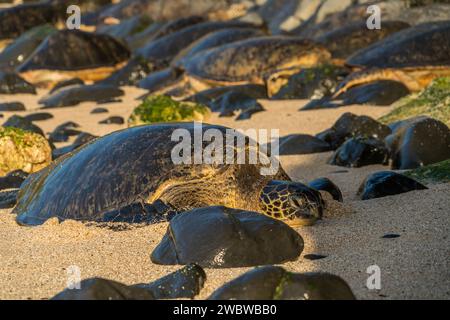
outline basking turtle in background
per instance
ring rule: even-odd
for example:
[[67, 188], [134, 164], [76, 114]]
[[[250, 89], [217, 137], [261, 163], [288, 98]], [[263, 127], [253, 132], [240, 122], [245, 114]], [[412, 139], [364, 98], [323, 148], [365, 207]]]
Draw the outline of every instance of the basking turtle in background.
[[141, 14], [145, 14], [155, 21], [167, 21], [196, 15], [205, 16], [220, 17], [221, 12], [225, 13], [232, 4], [240, 1], [226, 0], [202, 0], [200, 1], [184, 0], [122, 0], [109, 8], [103, 12], [100, 17], [104, 21], [108, 22], [111, 21], [117, 21]]
[[[150, 223], [167, 219], [167, 209], [177, 212], [199, 207], [218, 205], [260, 212], [294, 225], [310, 225], [322, 217], [324, 203], [319, 192], [301, 183], [293, 182], [280, 166], [261, 165], [264, 154], [255, 141], [231, 129], [221, 126], [186, 122], [133, 127], [107, 135], [83, 146], [73, 152], [58, 159], [39, 173], [32, 175], [23, 183], [18, 196], [18, 203], [14, 210], [18, 223], [25, 225], [38, 225], [53, 217], [85, 221]], [[223, 150], [223, 155], [215, 159], [210, 157], [206, 148], [212, 144], [202, 140], [202, 145], [195, 147], [191, 140], [194, 135], [212, 134], [223, 138], [217, 146]], [[173, 154], [184, 157], [183, 163], [174, 162]], [[236, 158], [245, 155], [245, 164], [236, 164]], [[197, 162], [198, 155], [205, 156], [201, 164], [183, 164]], [[248, 160], [252, 154], [256, 156], [255, 165]], [[224, 161], [228, 155], [234, 155], [234, 161]], [[235, 144], [236, 139], [245, 143]], [[264, 160], [273, 161], [266, 156]], [[174, 133], [177, 139], [172, 140]]]
[[[288, 32], [289, 34], [311, 39], [316, 39], [324, 34], [347, 26], [354, 23], [366, 23], [368, 17], [367, 8], [371, 5], [377, 5], [381, 11], [380, 13], [382, 18], [381, 25], [383, 30], [385, 21], [401, 21], [414, 26], [423, 23], [450, 20], [450, 5], [437, 3], [429, 5], [417, 7], [410, 7], [407, 1], [403, 0], [392, 0], [388, 1], [382, 0], [374, 0], [370, 1], [362, 0], [360, 1], [351, 1], [354, 3], [342, 11], [336, 11], [319, 18], [320, 12], [307, 20], [295, 29]], [[326, 11], [330, 8], [325, 1], [321, 8]]]
[[246, 28], [254, 26], [246, 22], [233, 21], [229, 21], [227, 22], [211, 22], [199, 23], [163, 37], [149, 43], [146, 46], [139, 49], [136, 54], [143, 57], [147, 60], [155, 65], [157, 70], [168, 66], [171, 61], [179, 52], [188, 47], [195, 41], [208, 34], [215, 31], [227, 28]]
[[334, 58], [340, 58], [345, 59], [355, 52], [372, 44], [394, 33], [409, 27], [411, 26], [405, 22], [397, 21], [383, 21], [382, 28], [380, 29], [368, 30], [365, 21], [361, 22], [352, 23], [340, 28], [328, 32], [314, 39], [314, 40], [323, 45], [330, 51]]
[[187, 61], [183, 66], [186, 72], [188, 81], [196, 93], [212, 87], [220, 86], [250, 84], [266, 84], [269, 92], [275, 92], [286, 82], [278, 83], [277, 78], [286, 75], [291, 75], [302, 69], [318, 65], [331, 60], [331, 55], [322, 45], [316, 44], [308, 40], [299, 39], [294, 37], [273, 36], [250, 39], [236, 42], [199, 53]]
[[54, 6], [48, 3], [33, 3], [31, 4], [24, 4], [0, 10], [0, 50], [6, 46], [11, 41], [30, 29], [43, 24], [56, 24], [59, 20], [56, 9]]
[[[118, 85], [135, 85], [141, 80], [150, 75], [151, 78], [143, 82], [141, 86], [150, 90], [160, 89], [166, 86], [172, 86], [174, 80], [178, 80], [179, 77], [183, 72], [176, 70], [167, 69], [174, 57], [204, 36], [215, 31], [231, 28], [236, 29], [246, 29], [253, 25], [246, 23], [237, 21], [223, 22], [207, 22], [203, 23], [196, 19], [186, 19], [180, 20], [170, 23], [163, 27], [153, 35], [147, 35], [147, 38], [154, 40], [146, 41], [147, 45], [140, 48], [136, 51], [136, 56], [129, 60], [128, 64], [123, 68], [114, 73], [103, 82]], [[193, 24], [177, 31], [172, 30], [172, 28], [177, 28], [182, 26], [187, 23]], [[153, 83], [157, 80], [157, 88], [154, 88]], [[178, 75], [174, 79], [173, 75]]]
[[129, 58], [130, 53], [126, 47], [113, 38], [107, 35], [89, 33], [75, 30], [61, 30], [47, 37], [43, 42], [24, 63], [19, 66], [17, 70], [24, 79], [34, 84], [51, 86], [59, 81], [77, 78], [89, 82], [101, 80], [107, 77], [114, 71], [122, 67]]
[[106, 34], [124, 42], [130, 37], [141, 32], [143, 30], [147, 28], [148, 26], [153, 24], [153, 21], [148, 18], [147, 16], [143, 15], [139, 15], [129, 18], [116, 25], [100, 25], [95, 28], [95, 33]]
[[209, 33], [196, 41], [183, 50], [177, 54], [171, 62], [171, 66], [177, 66], [182, 68], [183, 63], [200, 52], [206, 50], [216, 47], [239, 41], [251, 38], [259, 37], [265, 35], [262, 31], [256, 28], [235, 28], [232, 27]]
[[254, 28], [227, 28], [225, 29], [209, 33], [179, 52], [171, 61], [171, 66], [163, 70], [151, 73], [139, 82], [139, 87], [144, 88], [149, 90], [151, 94], [164, 94], [175, 88], [184, 86], [184, 77], [183, 64], [185, 63], [196, 54], [202, 51], [230, 43], [249, 38], [251, 38], [263, 35], [262, 31]]
[[198, 16], [190, 16], [192, 17], [180, 18], [166, 23], [160, 22], [155, 22], [140, 32], [128, 38], [127, 41], [128, 46], [133, 50], [137, 49], [146, 45], [146, 44], [156, 40], [160, 38], [194, 25], [200, 23], [206, 22], [205, 18]]
[[450, 21], [427, 23], [400, 31], [366, 48], [359, 51], [347, 59], [347, 64], [362, 71], [353, 72], [340, 84], [334, 95], [336, 97], [345, 92], [351, 87], [381, 80], [391, 80], [401, 82], [412, 92], [420, 91], [430, 84], [433, 79], [450, 75]]

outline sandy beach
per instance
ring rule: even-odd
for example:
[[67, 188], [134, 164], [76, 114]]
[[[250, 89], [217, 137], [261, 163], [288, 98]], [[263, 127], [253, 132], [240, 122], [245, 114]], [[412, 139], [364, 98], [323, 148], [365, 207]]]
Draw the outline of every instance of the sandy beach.
[[[411, 192], [399, 195], [366, 201], [357, 200], [356, 194], [358, 187], [369, 173], [390, 169], [386, 166], [376, 165], [353, 169], [333, 166], [326, 164], [331, 152], [299, 156], [281, 156], [281, 164], [293, 180], [304, 182], [318, 177], [328, 177], [339, 186], [343, 193], [345, 209], [343, 214], [329, 214], [315, 226], [296, 229], [305, 240], [305, 248], [299, 260], [283, 265], [287, 270], [295, 272], [324, 271], [338, 275], [347, 281], [358, 299], [450, 299], [450, 196], [450, 184], [429, 185], [429, 190]], [[0, 210], [0, 217], [0, 299], [48, 299], [64, 289], [67, 283], [67, 269], [71, 266], [79, 266], [82, 279], [93, 277], [102, 277], [129, 284], [150, 282], [182, 267], [154, 265], [150, 260], [150, 255], [161, 239], [167, 228], [167, 223], [159, 224], [119, 231], [85, 225], [79, 222], [67, 221], [60, 224], [53, 219], [39, 227], [22, 227], [16, 224], [14, 215], [8, 210]], [[296, 133], [315, 134], [330, 127], [343, 113], [365, 114], [376, 119], [390, 111], [390, 107], [354, 106], [336, 109], [317, 110], [301, 112], [297, 111], [307, 101], [292, 100], [288, 101], [261, 101], [266, 111], [254, 114], [250, 120], [236, 121], [231, 118], [219, 118], [215, 113], [207, 122], [241, 129], [252, 128], [279, 129], [281, 135]], [[129, 87], [120, 103], [102, 104], [110, 113], [92, 115], [89, 111], [98, 106], [94, 103], [83, 103], [75, 107], [44, 110], [53, 114], [55, 118], [37, 123], [47, 134], [64, 121], [73, 121], [81, 125], [80, 130], [97, 135], [103, 135], [126, 127], [126, 125], [97, 125], [98, 121], [113, 115], [121, 116], [126, 119], [138, 104], [135, 100], [144, 91]], [[247, 268], [229, 269], [206, 269], [207, 281], [197, 299], [205, 299], [218, 287], [248, 270]], [[38, 95], [18, 95], [0, 96], [0, 102], [20, 101], [25, 104], [27, 111], [15, 113], [22, 115], [33, 113], [38, 107], [37, 101], [45, 92], [40, 90]], [[377, 265], [381, 270], [381, 290], [369, 290], [366, 286], [368, 266]], [[313, 261], [303, 259], [304, 255], [310, 253], [325, 255], [325, 259]], [[401, 236], [394, 239], [383, 239], [384, 235], [393, 233]], [[13, 113], [4, 112], [4, 120]]]

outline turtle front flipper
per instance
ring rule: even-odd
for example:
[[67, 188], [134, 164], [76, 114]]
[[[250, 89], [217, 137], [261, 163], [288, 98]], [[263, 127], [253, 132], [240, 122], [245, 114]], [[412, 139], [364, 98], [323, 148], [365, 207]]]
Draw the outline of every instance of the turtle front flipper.
[[133, 223], [146, 223], [150, 224], [168, 221], [177, 214], [177, 210], [169, 204], [167, 204], [160, 200], [156, 200], [153, 204], [149, 204], [141, 202], [136, 202], [114, 210], [109, 211], [104, 214], [101, 222], [110, 222]]

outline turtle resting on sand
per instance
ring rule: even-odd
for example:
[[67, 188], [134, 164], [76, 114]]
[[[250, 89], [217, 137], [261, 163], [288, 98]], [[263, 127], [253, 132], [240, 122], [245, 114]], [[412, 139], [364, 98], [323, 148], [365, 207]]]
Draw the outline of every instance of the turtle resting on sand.
[[51, 86], [60, 81], [74, 78], [78, 78], [84, 81], [96, 81], [104, 79], [114, 71], [121, 68], [130, 57], [130, 53], [127, 48], [111, 36], [91, 33], [75, 30], [64, 30], [54, 33], [45, 39], [43, 42], [24, 63], [19, 66], [17, 70], [24, 79], [34, 84], [47, 85]]
[[[49, 166], [25, 180], [19, 192], [17, 205], [13, 211], [18, 214], [17, 222], [23, 225], [38, 225], [53, 217], [97, 222], [120, 222], [151, 223], [166, 219], [170, 214], [194, 208], [217, 205], [259, 212], [281, 220], [294, 226], [311, 225], [322, 216], [324, 204], [320, 192], [301, 183], [292, 182], [289, 177], [274, 159], [269, 159], [255, 141], [234, 130], [222, 126], [185, 122], [134, 127], [116, 132], [95, 140], [56, 160]], [[239, 164], [235, 161], [223, 161], [231, 154], [235, 160], [245, 158], [244, 164]], [[220, 141], [215, 147], [211, 147], [211, 140]], [[248, 161], [251, 154], [256, 155], [256, 161]], [[198, 164], [199, 157], [204, 156], [202, 164]], [[199, 142], [203, 134], [203, 145]], [[235, 139], [244, 143], [234, 143]]]
[[334, 94], [334, 98], [347, 91], [351, 87], [381, 80], [389, 80], [401, 82], [412, 92], [416, 92], [425, 88], [436, 78], [450, 75], [450, 21], [441, 21], [443, 22], [426, 23], [397, 32], [386, 38], [356, 53], [347, 59], [347, 64], [354, 67], [357, 71], [349, 75], [340, 85]]
[[282, 76], [294, 74], [302, 69], [318, 65], [331, 60], [331, 55], [323, 46], [310, 41], [294, 37], [276, 36], [254, 38], [236, 42], [209, 50], [203, 51], [197, 54], [183, 65], [186, 71], [188, 81], [196, 93], [213, 87], [248, 84], [267, 84], [269, 92], [277, 92], [274, 86], [280, 87], [285, 84], [275, 81]]

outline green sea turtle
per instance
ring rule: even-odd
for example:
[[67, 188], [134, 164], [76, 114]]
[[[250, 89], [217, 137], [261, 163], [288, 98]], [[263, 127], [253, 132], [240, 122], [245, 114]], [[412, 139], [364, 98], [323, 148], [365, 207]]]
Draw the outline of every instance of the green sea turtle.
[[[118, 131], [93, 141], [60, 158], [38, 173], [29, 177], [23, 184], [18, 196], [18, 203], [13, 212], [18, 213], [17, 222], [23, 225], [40, 225], [51, 217], [102, 222], [153, 222], [167, 217], [168, 212], [177, 212], [199, 207], [218, 205], [259, 212], [284, 221], [292, 225], [310, 225], [322, 217], [324, 204], [320, 192], [303, 184], [292, 181], [275, 159], [266, 157], [253, 139], [223, 126], [186, 122], [141, 126]], [[217, 145], [224, 155], [211, 158], [211, 135], [223, 138]], [[230, 155], [235, 158], [239, 155], [242, 165], [231, 160]], [[266, 161], [254, 159], [254, 164], [249, 161], [252, 154]], [[201, 155], [205, 156], [201, 164], [195, 164]], [[204, 140], [200, 144], [196, 142], [203, 133]], [[235, 139], [244, 143], [234, 143]]]
[[361, 22], [351, 23], [340, 28], [328, 32], [314, 39], [319, 43], [324, 45], [332, 54], [334, 58], [340, 58], [345, 59], [358, 50], [366, 47], [394, 33], [409, 27], [410, 25], [401, 21], [384, 21], [381, 29], [368, 30], [367, 27], [366, 22]]
[[104, 79], [114, 71], [123, 66], [129, 58], [130, 54], [129, 50], [119, 42], [113, 38], [107, 35], [89, 33], [76, 30], [61, 30], [47, 37], [43, 42], [24, 63], [23, 63], [16, 69], [24, 79], [34, 84], [45, 85], [51, 86], [57, 82], [74, 78], [79, 78], [84, 81], [96, 81]]
[[[132, 44], [139, 47], [136, 51], [136, 56], [131, 59], [125, 67], [119, 70], [106, 79], [105, 83], [120, 85], [135, 85], [147, 75], [151, 77], [147, 84], [141, 84], [144, 88], [148, 87], [156, 93], [164, 93], [155, 90], [165, 87], [171, 86], [174, 79], [176, 85], [183, 86], [183, 82], [178, 81], [182, 72], [171, 68], [166, 70], [173, 58], [192, 45], [195, 41], [212, 32], [219, 30], [231, 28], [241, 28], [246, 29], [251, 25], [247, 23], [237, 21], [223, 22], [206, 22], [202, 23], [197, 17], [190, 19], [182, 19], [169, 23], [154, 34], [145, 35], [137, 41], [139, 43], [144, 40], [147, 45], [140, 47], [133, 39]], [[158, 85], [154, 87], [155, 80]], [[175, 80], [173, 76], [176, 75]]]
[[240, 2], [231, 0], [208, 0], [196, 1], [194, 5], [191, 0], [123, 0], [103, 11], [100, 17], [103, 20], [119, 21], [136, 15], [144, 13], [150, 16], [155, 21], [166, 21], [184, 17], [194, 16], [195, 15], [206, 16], [214, 18], [227, 17], [226, 13], [233, 2]]
[[196, 24], [206, 22], [205, 18], [198, 16], [190, 16], [192, 17], [181, 18], [164, 23], [162, 22], [155, 22], [140, 32], [132, 36], [127, 39], [127, 43], [130, 48], [134, 50], [138, 48], [142, 47], [149, 43], [167, 35]]
[[269, 92], [278, 91], [272, 87], [281, 87], [284, 83], [279, 83], [275, 80], [287, 74], [291, 75], [303, 68], [311, 67], [331, 60], [331, 55], [323, 46], [310, 41], [293, 37], [273, 36], [255, 38], [236, 42], [199, 53], [187, 61], [184, 65], [189, 83], [196, 92], [202, 91], [211, 87], [231, 85], [250, 84], [266, 84]]
[[139, 87], [148, 89], [150, 94], [164, 94], [175, 88], [183, 87], [185, 83], [184, 78], [183, 64], [198, 53], [202, 51], [241, 40], [264, 35], [261, 30], [254, 28], [227, 28], [221, 30], [209, 33], [182, 50], [171, 60], [170, 64], [171, 66], [163, 70], [151, 73], [139, 82]]
[[137, 15], [127, 19], [116, 25], [101, 25], [97, 27], [95, 31], [96, 33], [107, 34], [120, 40], [125, 41], [130, 37], [146, 29], [146, 27], [152, 24], [152, 21], [145, 15]]
[[248, 23], [236, 21], [212, 22], [205, 22], [196, 24], [150, 42], [145, 46], [139, 49], [136, 54], [143, 57], [156, 65], [158, 70], [167, 66], [168, 66], [172, 59], [182, 50], [188, 47], [195, 41], [212, 32], [227, 28], [245, 28], [252, 27], [252, 25]]
[[256, 28], [241, 28], [232, 27], [212, 32], [199, 39], [177, 54], [171, 62], [171, 65], [174, 66], [182, 67], [184, 61], [186, 61], [200, 52], [206, 50], [223, 45], [239, 41], [246, 39], [258, 37], [265, 35], [262, 31]]
[[19, 37], [7, 46], [0, 54], [0, 68], [3, 70], [12, 70], [19, 65], [30, 56], [33, 52], [42, 42], [47, 36], [57, 31], [52, 25], [46, 24], [31, 29], [24, 33]]
[[[370, 15], [367, 11], [368, 7], [375, 4], [380, 10], [381, 19], [381, 31], [384, 27], [384, 22], [391, 21], [401, 21], [409, 24], [413, 26], [428, 22], [445, 21], [450, 19], [450, 5], [447, 0], [442, 0], [448, 4], [438, 3], [423, 5], [416, 7], [411, 7], [406, 0], [392, 0], [388, 1], [380, 0], [364, 0], [358, 1], [354, 0], [351, 5], [344, 10], [330, 13], [320, 19], [320, 11], [310, 19], [306, 20], [293, 30], [289, 30], [289, 34], [300, 36], [306, 38], [315, 39], [325, 34], [354, 23], [360, 23], [365, 24]], [[321, 9], [327, 10], [331, 7], [324, 1]], [[372, 36], [369, 33], [376, 30], [367, 30], [368, 39]], [[313, 1], [303, 1], [304, 4]], [[340, 0], [333, 1], [346, 2]]]
[[347, 59], [347, 64], [354, 67], [356, 71], [349, 75], [339, 86], [333, 97], [337, 97], [350, 88], [354, 86], [381, 80], [391, 80], [403, 83], [410, 91], [415, 92], [422, 90], [436, 78], [450, 75], [450, 21], [426, 23], [394, 33], [390, 36], [359, 51]]
[[24, 4], [0, 10], [0, 49], [6, 46], [10, 42], [28, 30], [40, 25], [49, 23], [52, 24], [56, 24], [59, 19], [55, 7], [48, 3], [34, 3], [30, 4]]

